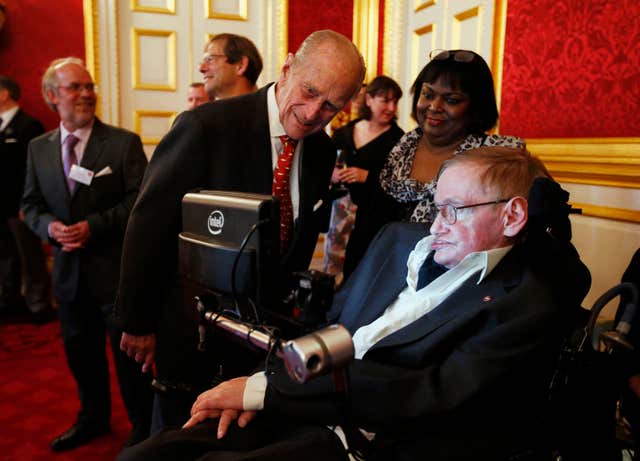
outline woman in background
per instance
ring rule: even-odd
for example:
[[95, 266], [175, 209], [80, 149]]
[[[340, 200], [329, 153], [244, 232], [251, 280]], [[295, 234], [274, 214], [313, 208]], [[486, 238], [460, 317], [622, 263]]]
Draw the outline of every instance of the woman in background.
[[378, 76], [367, 85], [362, 103], [359, 108], [358, 118], [333, 133], [333, 140], [336, 148], [347, 151], [346, 168], [335, 167], [332, 182], [346, 185], [353, 202], [357, 207], [355, 215], [355, 222], [347, 243], [343, 271], [343, 282], [349, 277], [364, 254], [370, 242], [381, 227], [385, 224], [396, 219], [398, 214], [398, 204], [393, 198], [384, 193], [379, 182], [379, 175], [390, 151], [405, 132], [395, 123], [398, 100], [402, 97], [402, 90], [394, 80], [385, 76]]
[[436, 185], [435, 178], [443, 162], [459, 152], [485, 145], [496, 145], [510, 147], [526, 147], [522, 139], [509, 136], [490, 135], [485, 133], [496, 125], [498, 113], [491, 70], [481, 56], [469, 50], [445, 50], [432, 53], [431, 59], [421, 71], [412, 86], [412, 117], [418, 122], [418, 127], [406, 133], [390, 153], [380, 175], [382, 189], [403, 205], [400, 220], [427, 223], [433, 203], [433, 196]]

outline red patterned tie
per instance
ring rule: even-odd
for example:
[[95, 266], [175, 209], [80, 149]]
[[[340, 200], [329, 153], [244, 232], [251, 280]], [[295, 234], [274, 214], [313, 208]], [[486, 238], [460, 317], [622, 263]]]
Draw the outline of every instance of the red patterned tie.
[[277, 165], [273, 176], [272, 195], [280, 200], [280, 235], [281, 253], [284, 254], [290, 242], [293, 230], [293, 213], [289, 181], [292, 161], [297, 141], [287, 136], [280, 136], [280, 139], [283, 144], [283, 149], [278, 158]]

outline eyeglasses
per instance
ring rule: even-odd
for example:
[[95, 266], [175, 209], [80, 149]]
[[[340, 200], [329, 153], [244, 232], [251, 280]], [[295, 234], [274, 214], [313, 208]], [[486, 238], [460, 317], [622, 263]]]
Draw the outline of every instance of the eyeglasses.
[[434, 204], [430, 214], [430, 221], [434, 222], [438, 214], [440, 214], [447, 224], [452, 225], [457, 222], [457, 214], [459, 210], [467, 209], [471, 208], [508, 202], [511, 198], [503, 199], [461, 206], [456, 206], [449, 204], [440, 205]]
[[436, 49], [431, 51], [429, 55], [430, 60], [446, 60], [453, 56], [454, 61], [466, 63], [470, 62], [474, 60], [476, 56], [473, 52], [465, 50], [450, 51], [448, 50], [440, 50]]
[[215, 60], [215, 59], [222, 58], [227, 59], [227, 56], [224, 54], [212, 54], [206, 53], [202, 58], [201, 63], [204, 63], [209, 64]]
[[58, 88], [63, 88], [70, 92], [76, 93], [80, 93], [84, 89], [90, 92], [98, 92], [98, 86], [93, 83], [72, 83], [66, 86], [58, 85]]

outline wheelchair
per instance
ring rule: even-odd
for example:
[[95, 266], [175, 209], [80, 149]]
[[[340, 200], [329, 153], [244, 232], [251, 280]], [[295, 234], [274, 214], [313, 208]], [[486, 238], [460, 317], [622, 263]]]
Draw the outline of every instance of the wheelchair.
[[[634, 454], [635, 436], [619, 409], [621, 401], [628, 388], [627, 380], [637, 356], [629, 336], [638, 305], [638, 288], [633, 284], [624, 282], [611, 288], [596, 300], [591, 310], [576, 306], [569, 333], [565, 339], [549, 389], [548, 407], [540, 426], [540, 437], [537, 446], [511, 457], [509, 461], [617, 461], [637, 459], [638, 454]], [[627, 294], [630, 301], [619, 306], [613, 328], [602, 331], [597, 328], [597, 321], [602, 310], [611, 300]]]

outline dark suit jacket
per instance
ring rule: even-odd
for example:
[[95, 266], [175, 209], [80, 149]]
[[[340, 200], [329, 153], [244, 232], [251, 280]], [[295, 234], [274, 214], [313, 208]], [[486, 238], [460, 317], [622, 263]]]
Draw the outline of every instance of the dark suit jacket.
[[[118, 280], [123, 237], [130, 211], [136, 197], [147, 162], [140, 139], [137, 135], [128, 131], [107, 125], [96, 119], [80, 165], [96, 173], [109, 166], [113, 173], [95, 177], [89, 186], [77, 183], [74, 193], [70, 195], [64, 176], [61, 154], [60, 130], [56, 129], [33, 140], [29, 145], [27, 172], [22, 207], [27, 225], [43, 240], [50, 241], [54, 246], [53, 284], [58, 302], [68, 302], [74, 299], [82, 276], [93, 296], [103, 304], [113, 303]], [[49, 238], [48, 226], [55, 219], [67, 224], [88, 220], [91, 236], [85, 248], [71, 252], [63, 252], [57, 242]]]
[[[514, 247], [479, 285], [474, 275], [435, 309], [409, 325], [381, 340], [350, 367], [352, 398], [350, 409], [354, 424], [377, 433], [374, 445], [378, 459], [502, 459], [533, 438], [546, 400], [548, 383], [555, 364], [563, 331], [564, 319], [589, 291], [589, 273], [574, 251], [566, 252], [572, 257], [556, 262], [567, 269], [562, 282], [552, 280], [530, 266], [528, 250], [524, 245]], [[395, 224], [385, 227], [372, 243], [363, 261], [336, 299], [330, 314], [353, 333], [379, 316], [406, 286], [406, 261], [416, 242], [427, 234], [421, 224]], [[319, 379], [302, 386], [293, 384], [282, 370], [269, 377], [265, 406], [265, 413], [318, 424], [334, 424], [344, 422], [328, 379]], [[559, 283], [573, 294], [574, 306], [565, 305], [552, 285]]]
[[21, 110], [18, 110], [14, 117], [0, 134], [0, 218], [17, 217], [23, 192], [27, 158], [27, 147], [30, 140], [44, 133], [44, 127], [39, 121], [31, 117]]
[[[267, 109], [267, 86], [255, 93], [204, 105], [181, 114], [170, 131], [157, 146], [145, 175], [140, 194], [132, 212], [125, 238], [123, 261], [116, 311], [126, 332], [136, 335], [158, 333], [157, 365], [160, 376], [179, 374], [181, 380], [187, 380], [182, 370], [186, 365], [186, 357], [195, 346], [192, 342], [198, 331], [187, 312], [181, 312], [182, 299], [176, 289], [178, 235], [181, 230], [181, 199], [186, 192], [196, 189], [211, 189], [271, 194], [273, 169]], [[325, 201], [335, 157], [330, 140], [323, 131], [304, 139], [299, 181], [300, 191], [300, 207], [291, 248], [283, 258], [283, 273], [306, 269], [312, 257], [322, 220], [314, 206], [321, 198]]]

